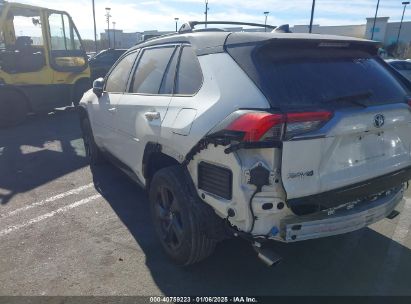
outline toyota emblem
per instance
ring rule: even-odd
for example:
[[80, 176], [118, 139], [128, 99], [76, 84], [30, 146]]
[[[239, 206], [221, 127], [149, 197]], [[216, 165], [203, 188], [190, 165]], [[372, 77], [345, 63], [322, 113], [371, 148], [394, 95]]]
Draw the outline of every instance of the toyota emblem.
[[377, 114], [374, 118], [374, 123], [375, 127], [379, 128], [383, 126], [385, 121], [384, 116], [381, 114]]

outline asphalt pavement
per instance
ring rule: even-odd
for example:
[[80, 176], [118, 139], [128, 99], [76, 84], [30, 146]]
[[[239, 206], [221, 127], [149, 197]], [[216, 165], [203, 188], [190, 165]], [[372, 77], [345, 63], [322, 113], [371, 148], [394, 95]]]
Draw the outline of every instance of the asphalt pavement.
[[250, 245], [244, 241], [235, 239], [219, 244], [214, 255], [203, 262], [188, 268], [177, 267], [168, 260], [157, 241], [149, 215], [147, 194], [112, 165], [106, 164], [91, 170], [87, 162], [76, 112], [69, 108], [47, 115], [30, 117], [24, 124], [0, 131], [0, 295], [189, 295], [411, 295], [411, 191], [406, 192], [406, 200], [398, 209], [402, 213], [393, 220], [385, 219], [369, 228], [339, 236], [290, 244], [272, 243], [271, 247], [284, 258], [282, 263], [270, 269], [257, 259]]

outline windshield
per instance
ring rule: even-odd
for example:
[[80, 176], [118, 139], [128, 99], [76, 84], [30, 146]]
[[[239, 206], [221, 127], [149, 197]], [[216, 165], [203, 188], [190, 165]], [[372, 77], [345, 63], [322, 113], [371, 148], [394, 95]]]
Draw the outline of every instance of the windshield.
[[327, 105], [340, 106], [353, 105], [348, 102], [329, 103], [330, 100], [337, 100], [344, 96], [356, 95], [360, 92], [370, 92], [369, 96], [357, 101], [367, 106], [382, 104], [404, 102], [405, 96], [409, 94], [407, 88], [403, 85], [374, 57], [363, 51], [347, 50], [334, 50], [316, 48], [299, 50], [275, 49], [267, 47], [256, 53], [255, 60], [262, 87], [267, 96], [276, 107], [288, 108], [315, 107]]

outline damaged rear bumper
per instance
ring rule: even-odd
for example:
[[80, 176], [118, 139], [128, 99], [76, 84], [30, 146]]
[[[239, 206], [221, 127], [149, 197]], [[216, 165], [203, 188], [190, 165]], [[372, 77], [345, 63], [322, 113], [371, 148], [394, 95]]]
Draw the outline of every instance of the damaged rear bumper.
[[389, 194], [372, 201], [358, 203], [354, 205], [346, 205], [342, 207], [325, 210], [311, 215], [301, 216], [294, 216], [290, 218], [285, 218], [281, 223], [280, 228], [281, 238], [286, 242], [292, 242], [324, 237], [346, 233], [360, 229], [378, 221], [390, 214], [403, 198], [404, 187], [401, 187], [391, 191]]

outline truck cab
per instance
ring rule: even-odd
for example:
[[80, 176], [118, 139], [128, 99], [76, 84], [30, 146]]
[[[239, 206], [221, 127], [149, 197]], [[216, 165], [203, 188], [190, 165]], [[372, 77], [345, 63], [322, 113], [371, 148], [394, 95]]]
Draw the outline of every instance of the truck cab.
[[79, 34], [72, 19], [68, 13], [35, 6], [16, 3], [11, 3], [0, 0], [0, 127], [9, 126], [24, 120], [27, 114], [31, 112], [37, 113], [48, 112], [56, 108], [78, 103], [82, 95], [90, 86], [90, 72], [85, 51]]

